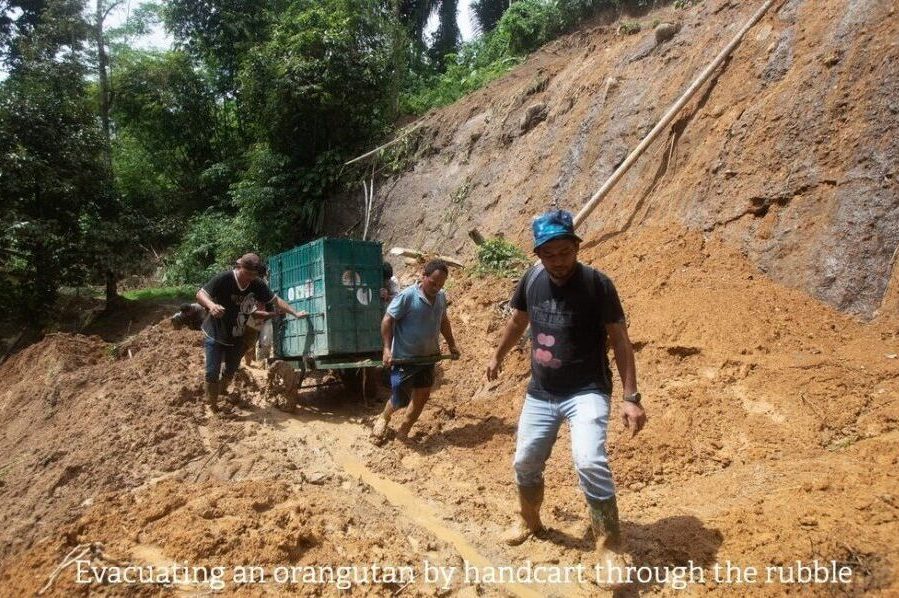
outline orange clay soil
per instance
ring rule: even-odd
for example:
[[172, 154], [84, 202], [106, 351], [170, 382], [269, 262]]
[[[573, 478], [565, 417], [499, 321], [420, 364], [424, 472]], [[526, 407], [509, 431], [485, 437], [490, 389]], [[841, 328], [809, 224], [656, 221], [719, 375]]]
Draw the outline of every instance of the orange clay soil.
[[[407, 444], [394, 440], [376, 448], [366, 437], [378, 404], [366, 405], [339, 386], [311, 387], [308, 379], [294, 415], [273, 410], [264, 397], [265, 370], [245, 367], [236, 388], [243, 401], [234, 420], [212, 418], [202, 406], [201, 335], [159, 322], [116, 347], [93, 337], [56, 335], [28, 348], [3, 365], [1, 453], [3, 457], [0, 595], [23, 596], [40, 589], [71, 549], [100, 542], [85, 556], [95, 567], [178, 563], [205, 567], [259, 565], [271, 576], [277, 566], [346, 565], [412, 568], [416, 579], [384, 578], [352, 586], [354, 594], [429, 596], [444, 592], [423, 580], [423, 561], [448, 567], [541, 564], [559, 567], [596, 564], [583, 501], [576, 482], [565, 428], [548, 466], [545, 521], [553, 530], [548, 538], [508, 549], [498, 539], [516, 510], [511, 465], [516, 422], [528, 376], [527, 343], [511, 353], [499, 381], [488, 385], [482, 373], [505, 320], [503, 309], [514, 282], [453, 273], [450, 280], [451, 316], [463, 358], [442, 364], [437, 390]], [[693, 563], [706, 569], [706, 584], [688, 586], [688, 596], [714, 588], [729, 595], [779, 595], [789, 592], [889, 595], [899, 590], [897, 563], [899, 368], [896, 320], [884, 316], [864, 324], [798, 292], [774, 283], [718, 238], [671, 227], [641, 231], [583, 249], [580, 257], [613, 277], [627, 312], [650, 424], [637, 438], [630, 438], [619, 421], [617, 388], [608, 441], [628, 550], [635, 565], [675, 566]], [[852, 567], [851, 585], [713, 584], [710, 578], [714, 564], [729, 561], [742, 567], [786, 566], [816, 560]], [[77, 584], [74, 564], [55, 577], [49, 595], [149, 595], [210, 590], [209, 581], [177, 585]], [[544, 586], [467, 584], [457, 576], [447, 592], [460, 595], [594, 595], [600, 592], [591, 582]], [[336, 583], [277, 584], [270, 576], [265, 584], [225, 584], [224, 592], [245, 595], [336, 594]], [[630, 588], [645, 593], [676, 593], [670, 584], [644, 583]]]

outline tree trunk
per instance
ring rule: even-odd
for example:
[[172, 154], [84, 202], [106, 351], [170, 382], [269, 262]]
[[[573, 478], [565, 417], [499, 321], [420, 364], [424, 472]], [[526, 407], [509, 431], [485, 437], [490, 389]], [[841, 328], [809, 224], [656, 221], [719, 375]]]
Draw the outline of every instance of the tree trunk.
[[118, 278], [115, 272], [110, 269], [107, 269], [105, 275], [105, 290], [106, 306], [105, 308], [107, 311], [123, 303], [124, 301], [123, 297], [117, 293], [117, 282]]
[[98, 69], [98, 76], [100, 91], [100, 106], [99, 106], [101, 125], [103, 132], [105, 144], [103, 149], [104, 157], [107, 167], [111, 167], [111, 138], [110, 115], [110, 93], [108, 75], [108, 65], [103, 28], [104, 21], [109, 9], [104, 9], [104, 0], [96, 0], [95, 40], [97, 47]]

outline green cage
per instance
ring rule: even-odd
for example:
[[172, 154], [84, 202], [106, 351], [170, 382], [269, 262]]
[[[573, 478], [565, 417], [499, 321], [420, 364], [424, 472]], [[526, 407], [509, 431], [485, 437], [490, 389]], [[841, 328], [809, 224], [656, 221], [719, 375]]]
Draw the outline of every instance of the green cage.
[[314, 358], [366, 354], [381, 354], [380, 323], [383, 313], [379, 292], [383, 282], [382, 243], [347, 239], [323, 238], [271, 257], [268, 262], [271, 289], [294, 308], [308, 312], [311, 317], [300, 319], [282, 317], [275, 327], [275, 355], [282, 359]]

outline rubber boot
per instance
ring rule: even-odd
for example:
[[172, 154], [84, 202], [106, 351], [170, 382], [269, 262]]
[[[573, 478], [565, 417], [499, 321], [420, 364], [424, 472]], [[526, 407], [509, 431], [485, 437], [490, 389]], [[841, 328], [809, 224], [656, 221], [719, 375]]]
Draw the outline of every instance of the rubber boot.
[[376, 440], [383, 440], [386, 434], [389, 424], [390, 417], [382, 413], [377, 416], [374, 423], [371, 434], [372, 438]]
[[546, 530], [541, 521], [539, 513], [544, 497], [544, 487], [542, 483], [536, 486], [518, 486], [518, 493], [520, 509], [518, 522], [503, 536], [503, 540], [507, 545], [514, 546], [520, 545], [532, 536], [541, 537]]
[[238, 413], [237, 409], [242, 405], [242, 399], [239, 392], [229, 392], [233, 381], [234, 375], [222, 375], [221, 382], [221, 394], [224, 396], [226, 403], [221, 411], [222, 415], [229, 416], [234, 416]]
[[628, 563], [624, 555], [616, 497], [602, 500], [587, 499], [592, 529], [596, 543], [597, 565], [601, 565], [603, 569], [597, 571], [599, 575], [597, 581], [599, 585], [615, 586], [620, 584]]
[[217, 413], [220, 410], [218, 402], [221, 386], [221, 382], [206, 382], [205, 385], [206, 401], [212, 411]]
[[224, 395], [228, 395], [229, 393], [230, 386], [233, 380], [233, 375], [223, 375], [221, 378], [221, 383], [220, 392]]

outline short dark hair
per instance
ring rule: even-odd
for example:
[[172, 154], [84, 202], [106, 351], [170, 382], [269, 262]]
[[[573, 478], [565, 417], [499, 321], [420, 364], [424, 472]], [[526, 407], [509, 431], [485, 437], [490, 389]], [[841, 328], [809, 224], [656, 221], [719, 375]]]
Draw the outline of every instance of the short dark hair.
[[193, 308], [191, 303], [184, 303], [180, 305], [179, 310], [179, 311], [184, 312], [189, 311]]
[[426, 263], [423, 269], [423, 274], [426, 276], [430, 276], [436, 271], [441, 271], [448, 275], [449, 273], [448, 264], [444, 260], [438, 259], [433, 259]]
[[382, 266], [383, 270], [383, 278], [386, 280], [392, 277], [394, 272], [392, 265], [388, 262], [384, 261]]
[[250, 271], [257, 273], [260, 277], [265, 275], [266, 271], [266, 267], [260, 257], [254, 253], [247, 253], [242, 256], [236, 261], [236, 265]]

